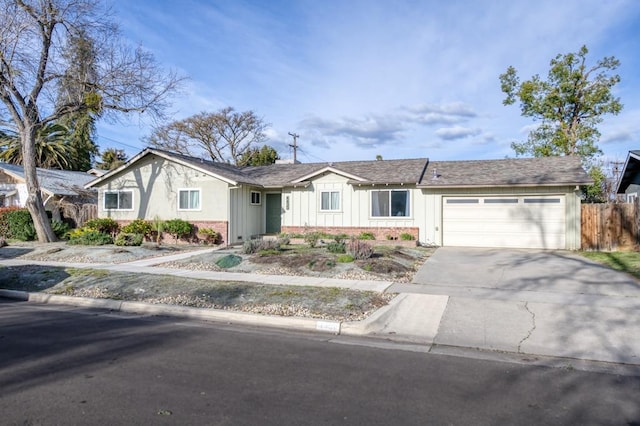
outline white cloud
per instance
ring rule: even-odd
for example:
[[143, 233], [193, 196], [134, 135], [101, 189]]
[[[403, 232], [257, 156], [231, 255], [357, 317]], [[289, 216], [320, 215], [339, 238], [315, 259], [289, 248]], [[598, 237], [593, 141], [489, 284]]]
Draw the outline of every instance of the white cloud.
[[460, 126], [455, 126], [453, 127], [436, 129], [435, 133], [438, 137], [444, 140], [450, 140], [463, 139], [467, 138], [481, 134], [481, 129], [473, 129]]

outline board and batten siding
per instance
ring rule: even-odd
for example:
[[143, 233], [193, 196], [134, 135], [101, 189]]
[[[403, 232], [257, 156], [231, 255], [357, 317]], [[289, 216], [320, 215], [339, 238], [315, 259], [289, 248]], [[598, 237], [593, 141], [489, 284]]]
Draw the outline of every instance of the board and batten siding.
[[[110, 217], [116, 220], [128, 221], [139, 218], [150, 220], [156, 218], [164, 220], [178, 218], [189, 221], [229, 221], [229, 184], [204, 173], [176, 163], [168, 161], [158, 156], [152, 155], [147, 158], [143, 158], [135, 167], [127, 169], [97, 186], [98, 192], [98, 211], [99, 217]], [[133, 210], [104, 210], [104, 192], [128, 190], [133, 192]], [[178, 193], [179, 189], [200, 189], [200, 210], [181, 211], [178, 208]]]
[[581, 199], [574, 186], [566, 187], [506, 187], [484, 188], [438, 189], [424, 189], [424, 208], [426, 216], [426, 227], [423, 235], [422, 228], [420, 234], [420, 241], [442, 246], [442, 224], [443, 198], [453, 196], [511, 196], [560, 195], [565, 197], [565, 227], [566, 233], [565, 242], [567, 251], [579, 249], [581, 244], [580, 229]]
[[[413, 186], [403, 185], [364, 185], [360, 186], [348, 184], [348, 178], [332, 173], [327, 173], [314, 179], [307, 187], [287, 188], [283, 189], [283, 200], [284, 212], [282, 222], [283, 226], [333, 227], [417, 227], [424, 228], [425, 212], [415, 206], [425, 205], [424, 195]], [[371, 216], [371, 192], [379, 190], [410, 190], [410, 217], [386, 217], [380, 218]], [[335, 211], [321, 211], [321, 193], [326, 191], [340, 191], [340, 208]]]
[[[229, 223], [230, 232], [229, 239], [229, 244], [241, 243], [250, 239], [264, 232], [265, 226], [264, 221], [265, 193], [259, 189], [244, 185], [238, 186], [230, 187], [229, 194], [229, 203], [230, 209], [229, 216], [231, 219]], [[260, 205], [255, 205], [251, 204], [251, 192], [260, 192]]]

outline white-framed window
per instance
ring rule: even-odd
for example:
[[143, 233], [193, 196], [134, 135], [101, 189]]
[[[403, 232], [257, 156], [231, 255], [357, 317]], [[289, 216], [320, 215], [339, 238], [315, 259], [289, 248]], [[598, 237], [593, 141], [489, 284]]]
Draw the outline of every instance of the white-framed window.
[[409, 190], [377, 190], [375, 191], [371, 191], [371, 217], [410, 217], [410, 194]]
[[261, 203], [261, 193], [256, 191], [251, 191], [251, 195], [250, 204], [253, 205], [260, 205]]
[[637, 199], [638, 194], [636, 193], [630, 193], [626, 194], [626, 202], [629, 203], [635, 203]]
[[122, 190], [118, 191], [105, 191], [104, 194], [103, 204], [104, 210], [133, 210], [133, 191], [129, 190]]
[[340, 191], [320, 191], [320, 211], [336, 211], [340, 210]]
[[196, 189], [187, 188], [185, 189], [178, 189], [178, 210], [200, 210], [201, 206], [201, 189]]

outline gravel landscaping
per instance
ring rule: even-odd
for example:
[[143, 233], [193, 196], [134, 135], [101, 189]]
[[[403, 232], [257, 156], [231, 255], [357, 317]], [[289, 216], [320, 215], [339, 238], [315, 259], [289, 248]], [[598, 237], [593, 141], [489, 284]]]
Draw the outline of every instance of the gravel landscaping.
[[[83, 297], [136, 301], [158, 304], [180, 305], [208, 309], [221, 309], [272, 315], [305, 317], [341, 321], [354, 321], [363, 319], [392, 299], [394, 294], [333, 288], [323, 288], [289, 285], [268, 285], [244, 282], [184, 278], [170, 275], [120, 273], [98, 269], [82, 269], [32, 265], [24, 266], [0, 267], [1, 288]], [[434, 252], [435, 248], [385, 246], [376, 248], [375, 254], [370, 259], [341, 262], [339, 254], [335, 254], [322, 247], [312, 249], [301, 245], [289, 245], [276, 252], [270, 251], [250, 255], [242, 254], [239, 248], [211, 248], [210, 252], [175, 261], [159, 263], [155, 266], [195, 270], [204, 270], [368, 280], [410, 282], [416, 270]], [[63, 242], [44, 244], [19, 242], [0, 249], [0, 259], [114, 264], [199, 250], [207, 247], [181, 245], [175, 246], [150, 244], [137, 247], [67, 245]]]

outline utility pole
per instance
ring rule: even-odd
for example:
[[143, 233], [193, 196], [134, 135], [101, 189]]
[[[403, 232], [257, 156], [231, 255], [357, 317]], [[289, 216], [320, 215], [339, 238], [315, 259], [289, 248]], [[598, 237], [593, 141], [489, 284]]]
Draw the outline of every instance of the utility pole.
[[289, 135], [293, 137], [293, 144], [289, 144], [289, 146], [293, 148], [293, 163], [296, 164], [297, 162], [297, 139], [299, 136], [300, 135], [290, 132], [288, 132]]

